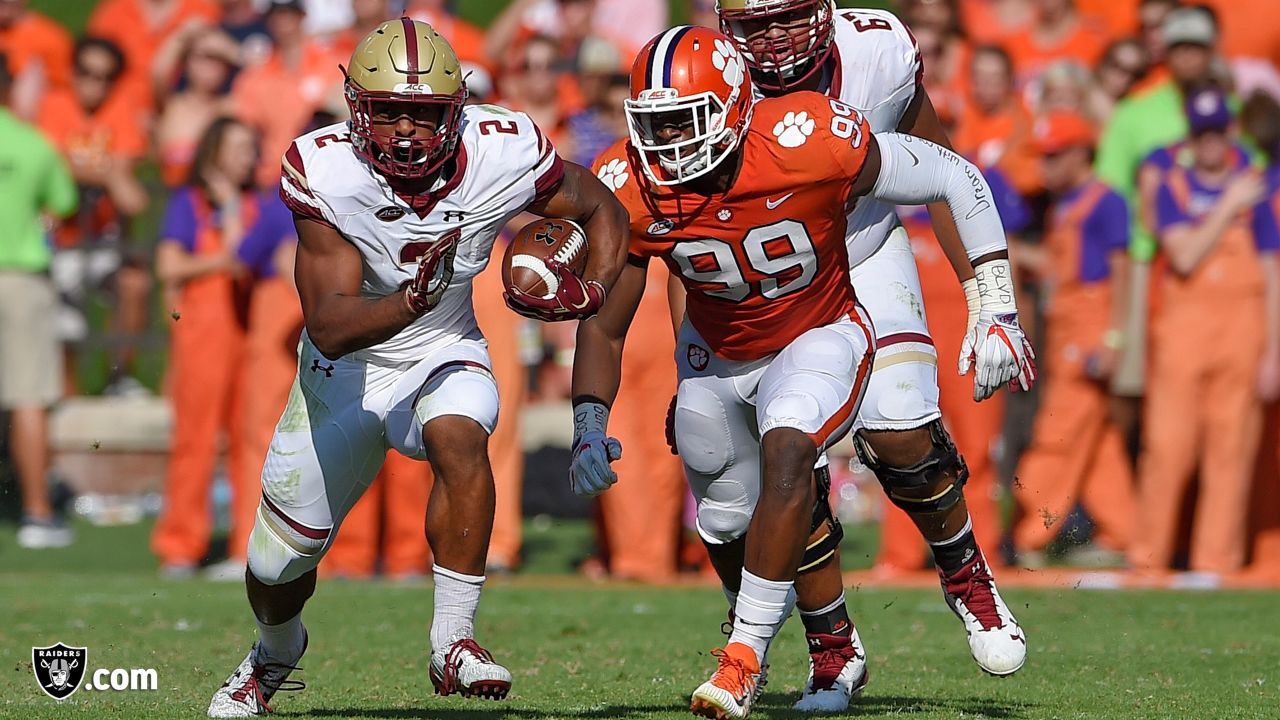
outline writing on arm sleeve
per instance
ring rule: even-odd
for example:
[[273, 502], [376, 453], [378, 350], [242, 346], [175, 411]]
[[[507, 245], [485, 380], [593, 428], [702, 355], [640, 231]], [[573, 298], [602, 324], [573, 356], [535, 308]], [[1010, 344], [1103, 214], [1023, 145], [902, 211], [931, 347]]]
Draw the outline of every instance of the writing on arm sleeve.
[[190, 253], [194, 253], [196, 246], [197, 220], [192, 196], [193, 192], [189, 187], [176, 191], [171, 195], [165, 210], [161, 225], [161, 241], [176, 243]]

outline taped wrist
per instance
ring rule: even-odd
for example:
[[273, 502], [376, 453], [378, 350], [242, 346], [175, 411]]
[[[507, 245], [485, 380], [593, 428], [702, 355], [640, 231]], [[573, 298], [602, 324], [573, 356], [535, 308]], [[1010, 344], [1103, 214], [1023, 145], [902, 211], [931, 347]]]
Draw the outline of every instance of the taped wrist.
[[994, 313], [1016, 313], [1017, 309], [1011, 265], [1007, 259], [995, 259], [981, 264], [975, 267], [975, 280], [982, 310]]
[[978, 282], [976, 277], [963, 281], [962, 286], [966, 301], [968, 314], [967, 321], [967, 329], [971, 329], [976, 325], [982, 305]]
[[607, 433], [607, 424], [610, 411], [608, 406], [594, 399], [579, 399], [574, 404], [574, 445], [578, 443], [579, 439], [591, 432]]

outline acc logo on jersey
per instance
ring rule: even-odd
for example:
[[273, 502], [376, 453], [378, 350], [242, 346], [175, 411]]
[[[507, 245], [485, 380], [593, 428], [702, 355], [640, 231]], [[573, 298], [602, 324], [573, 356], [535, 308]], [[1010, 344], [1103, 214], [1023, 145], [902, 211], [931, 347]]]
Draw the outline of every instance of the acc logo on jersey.
[[808, 116], [807, 112], [802, 111], [798, 113], [789, 111], [784, 118], [776, 123], [773, 129], [773, 133], [782, 147], [793, 148], [802, 146], [815, 129], [815, 121]]
[[375, 213], [375, 217], [384, 222], [392, 222], [401, 218], [406, 214], [405, 210], [396, 206], [388, 206], [382, 208]]
[[673, 230], [675, 225], [672, 220], [666, 218], [652, 222], [646, 231], [647, 235], [655, 236], [659, 236], [667, 234]]
[[627, 172], [627, 166], [624, 161], [617, 159], [612, 159], [600, 168], [598, 172], [598, 177], [610, 190], [615, 192], [625, 184], [629, 176]]
[[705, 369], [709, 362], [709, 352], [704, 348], [690, 343], [687, 348], [687, 359], [690, 365], [694, 370], [701, 371]]

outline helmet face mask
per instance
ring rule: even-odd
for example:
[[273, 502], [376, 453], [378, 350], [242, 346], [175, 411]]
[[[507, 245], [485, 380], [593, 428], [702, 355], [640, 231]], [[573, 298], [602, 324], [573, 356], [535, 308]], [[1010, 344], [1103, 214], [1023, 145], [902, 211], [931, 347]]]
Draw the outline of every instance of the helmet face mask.
[[[362, 91], [348, 78], [347, 100], [351, 116], [351, 132], [354, 145], [376, 169], [391, 178], [412, 180], [427, 177], [442, 167], [455, 154], [460, 132], [461, 116], [466, 97], [465, 92], [452, 96], [420, 95]], [[396, 131], [405, 117], [411, 122], [413, 131], [407, 136]]]
[[[712, 93], [701, 93], [694, 96], [657, 101], [643, 99], [626, 101], [625, 107], [632, 143], [641, 155], [651, 180], [658, 185], [671, 185], [686, 182], [710, 172], [724, 159], [735, 144], [735, 132], [724, 127], [726, 114], [724, 103]], [[651, 169], [656, 164], [668, 174], [668, 178], [658, 177]]]
[[766, 90], [780, 91], [795, 87], [819, 71], [833, 48], [834, 25], [832, 3], [828, 0], [721, 0], [718, 4], [721, 30], [730, 37], [743, 55], [757, 85]]
[[351, 117], [351, 135], [353, 146], [374, 168], [390, 179], [413, 180], [427, 178], [444, 166], [455, 154], [461, 134], [462, 111], [468, 96], [460, 64], [449, 44], [426, 23], [401, 18], [384, 23], [364, 38], [353, 53], [350, 70], [343, 69], [346, 76], [345, 96]]

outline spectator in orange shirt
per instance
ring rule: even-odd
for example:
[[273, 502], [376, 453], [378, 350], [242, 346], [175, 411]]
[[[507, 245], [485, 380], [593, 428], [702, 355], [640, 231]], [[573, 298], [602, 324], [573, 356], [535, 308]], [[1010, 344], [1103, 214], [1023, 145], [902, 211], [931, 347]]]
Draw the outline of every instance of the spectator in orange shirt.
[[141, 384], [128, 375], [135, 347], [145, 325], [150, 279], [146, 258], [131, 256], [123, 247], [128, 221], [147, 206], [147, 193], [135, 176], [135, 164], [147, 151], [140, 113], [120, 88], [124, 57], [113, 42], [99, 38], [84, 38], [75, 46], [72, 88], [48, 93], [40, 111], [40, 127], [65, 156], [78, 187], [80, 207], [76, 215], [58, 226], [52, 274], [63, 300], [59, 329], [65, 343], [81, 342], [89, 331], [85, 311], [88, 292], [112, 279], [117, 298], [114, 330], [124, 338], [112, 351], [108, 392], [130, 394], [143, 390]]
[[1138, 0], [1076, 0], [1077, 11], [1089, 22], [1110, 37], [1123, 37], [1133, 35], [1139, 28]]
[[333, 68], [340, 62], [327, 49], [305, 36], [303, 29], [304, 10], [299, 0], [273, 0], [265, 17], [275, 47], [269, 59], [260, 65], [247, 69], [238, 76], [232, 91], [237, 117], [256, 130], [262, 139], [262, 149], [256, 180], [260, 187], [271, 187], [279, 178], [280, 158], [293, 140], [317, 112], [327, 106], [341, 104], [340, 86], [333, 78]]
[[185, 182], [200, 138], [215, 118], [232, 114], [232, 102], [227, 90], [240, 52], [232, 38], [219, 30], [207, 28], [188, 39], [181, 51], [182, 74], [185, 79], [185, 88], [168, 98], [157, 121], [154, 140], [162, 177], [166, 185], [174, 187]]
[[[1035, 18], [1033, 0], [959, 0], [959, 10], [966, 36], [976, 44], [997, 44], [1030, 26]], [[923, 0], [927, 5], [931, 0]]]
[[556, 145], [560, 145], [563, 138], [563, 127], [570, 110], [564, 104], [557, 75], [557, 44], [553, 39], [543, 36], [536, 36], [524, 44], [517, 64], [506, 74], [501, 77], [500, 94], [512, 109], [527, 113], [542, 131], [548, 135]]
[[[329, 43], [334, 55], [344, 62], [350, 57], [359, 41], [366, 35], [387, 19], [394, 16], [391, 0], [353, 0], [352, 4], [354, 20], [351, 26], [333, 36]], [[452, 47], [453, 39], [450, 35], [444, 35]], [[443, 35], [444, 31], [437, 29]]]
[[112, 40], [122, 49], [125, 59], [124, 75], [122, 82], [125, 91], [149, 109], [153, 103], [150, 83], [152, 62], [155, 55], [169, 36], [191, 22], [216, 22], [219, 17], [219, 8], [208, 0], [104, 0], [95, 9], [89, 20], [89, 33]]
[[924, 84], [941, 122], [950, 130], [964, 112], [969, 90], [967, 72], [972, 50], [965, 38], [959, 24], [959, 17], [951, 2], [914, 2], [904, 7], [903, 16], [915, 36], [924, 68]]
[[16, 85], [11, 93], [10, 106], [21, 118], [35, 117], [44, 89], [49, 88], [63, 89], [69, 85], [73, 42], [71, 36], [61, 25], [41, 14], [27, 9], [25, 0], [0, 0], [0, 50], [8, 59], [10, 73], [16, 77]]
[[1007, 53], [998, 47], [987, 46], [976, 49], [970, 66], [971, 102], [959, 120], [952, 138], [956, 150], [981, 166], [998, 166], [1021, 195], [1034, 195], [1040, 188], [1038, 160], [1032, 141], [1032, 118], [1014, 89], [1012, 64]]
[[487, 54], [502, 66], [518, 65], [525, 44], [535, 37], [549, 38], [556, 46], [557, 67], [563, 69], [574, 68], [583, 41], [592, 36], [600, 37], [614, 43], [623, 57], [634, 57], [635, 49], [611, 27], [612, 19], [600, 12], [597, 0], [517, 0], [510, 4], [489, 28], [486, 38]]
[[1010, 37], [1004, 45], [1014, 64], [1019, 87], [1024, 87], [1037, 80], [1047, 67], [1057, 60], [1072, 60], [1084, 67], [1092, 67], [1100, 57], [1105, 45], [1105, 35], [1087, 22], [1076, 10], [1075, 0], [1037, 0], [1035, 21], [1026, 29]]

